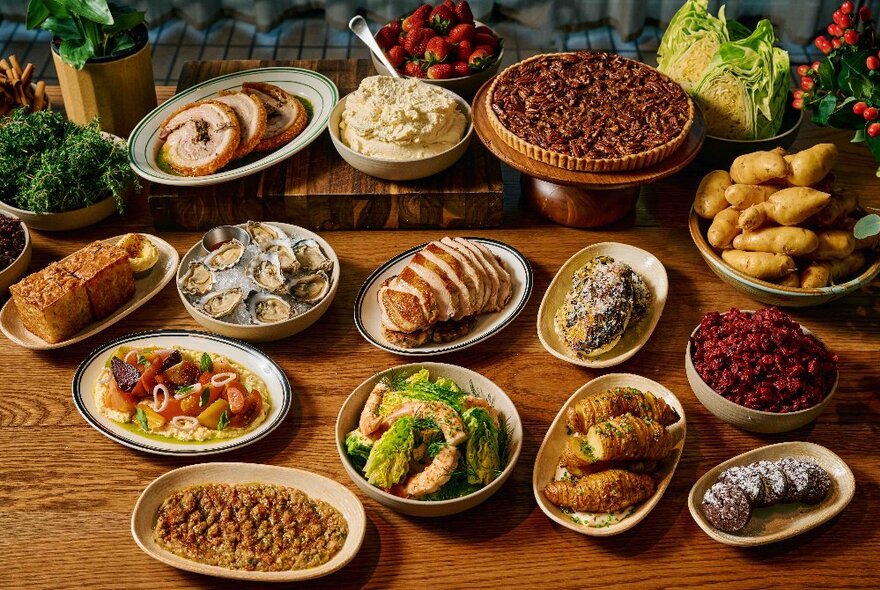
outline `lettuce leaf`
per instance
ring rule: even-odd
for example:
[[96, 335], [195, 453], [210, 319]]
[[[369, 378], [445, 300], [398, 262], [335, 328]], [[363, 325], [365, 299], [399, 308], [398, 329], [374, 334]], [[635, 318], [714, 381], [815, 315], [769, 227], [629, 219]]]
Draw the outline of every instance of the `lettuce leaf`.
[[495, 426], [491, 416], [484, 408], [475, 407], [464, 411], [463, 418], [468, 435], [466, 443], [465, 456], [468, 483], [487, 485], [497, 477], [501, 467], [501, 459], [499, 451], [499, 430]]
[[414, 421], [411, 416], [403, 416], [395, 421], [391, 426], [373, 446], [365, 465], [364, 472], [370, 484], [385, 489], [390, 488], [404, 479], [408, 472], [410, 460], [415, 442], [413, 429]]

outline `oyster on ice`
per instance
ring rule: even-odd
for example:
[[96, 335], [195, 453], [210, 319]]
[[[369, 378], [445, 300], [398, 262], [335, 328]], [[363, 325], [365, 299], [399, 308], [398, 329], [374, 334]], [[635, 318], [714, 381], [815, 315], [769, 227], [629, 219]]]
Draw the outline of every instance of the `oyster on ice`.
[[300, 264], [295, 255], [293, 250], [286, 240], [274, 240], [263, 245], [261, 250], [265, 253], [273, 253], [277, 254], [281, 268], [284, 272], [295, 272], [299, 270]]
[[292, 280], [289, 287], [291, 293], [297, 300], [308, 303], [315, 303], [321, 300], [328, 293], [330, 286], [330, 280], [327, 274], [322, 271], [311, 273], [297, 277]]
[[290, 305], [280, 297], [273, 295], [260, 293], [256, 293], [249, 298], [248, 306], [250, 314], [254, 321], [259, 324], [272, 324], [284, 321], [290, 318], [292, 309]]
[[207, 257], [206, 262], [207, 266], [213, 270], [225, 270], [231, 268], [237, 264], [241, 258], [245, 250], [244, 245], [238, 240], [234, 238], [224, 243], [215, 250]]
[[209, 292], [213, 287], [215, 281], [213, 272], [202, 262], [194, 261], [190, 262], [189, 269], [181, 279], [180, 284], [182, 290], [193, 295], [203, 295]]
[[246, 230], [256, 244], [262, 247], [270, 242], [285, 238], [284, 232], [272, 225], [260, 222], [248, 221], [246, 225]]
[[333, 263], [324, 255], [319, 244], [315, 241], [311, 239], [305, 239], [300, 241], [294, 246], [293, 251], [303, 270], [315, 271], [319, 270], [328, 271], [332, 268]]
[[244, 298], [244, 294], [241, 288], [235, 287], [216, 292], [208, 296], [204, 301], [202, 305], [202, 310], [208, 315], [214, 318], [220, 318], [231, 314]]
[[261, 288], [272, 293], [282, 293], [286, 292], [285, 280], [278, 255], [274, 253], [265, 253], [254, 258], [248, 270], [253, 281]]

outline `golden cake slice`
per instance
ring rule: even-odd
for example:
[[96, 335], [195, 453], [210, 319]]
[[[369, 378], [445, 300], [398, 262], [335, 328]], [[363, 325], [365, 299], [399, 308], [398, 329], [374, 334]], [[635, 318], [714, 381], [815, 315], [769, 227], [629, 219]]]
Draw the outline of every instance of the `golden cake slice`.
[[30, 331], [49, 343], [57, 343], [73, 335], [90, 322], [92, 318], [90, 305], [85, 286], [82, 280], [70, 273], [57, 263], [53, 263], [41, 271], [31, 274], [18, 283], [10, 287], [12, 298], [23, 324]]
[[82, 280], [87, 292], [94, 319], [104, 319], [133, 297], [135, 291], [134, 276], [127, 252], [121, 248], [96, 241], [59, 262], [64, 268]]

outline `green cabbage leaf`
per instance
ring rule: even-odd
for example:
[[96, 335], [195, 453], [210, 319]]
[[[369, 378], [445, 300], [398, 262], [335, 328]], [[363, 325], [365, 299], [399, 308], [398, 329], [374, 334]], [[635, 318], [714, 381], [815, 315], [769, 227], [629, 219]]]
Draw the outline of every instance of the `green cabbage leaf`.
[[729, 37], [723, 14], [723, 6], [719, 13], [719, 19], [707, 12], [708, 0], [687, 0], [672, 18], [662, 39], [657, 54], [658, 70], [667, 75], [677, 82], [688, 92], [699, 82], [721, 45], [728, 41]]

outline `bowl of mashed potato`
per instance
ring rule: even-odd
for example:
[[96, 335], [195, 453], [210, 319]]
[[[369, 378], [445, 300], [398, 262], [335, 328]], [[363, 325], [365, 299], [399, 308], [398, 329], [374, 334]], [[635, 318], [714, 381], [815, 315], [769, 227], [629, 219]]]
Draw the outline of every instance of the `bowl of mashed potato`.
[[436, 174], [452, 166], [467, 150], [473, 131], [471, 108], [465, 100], [448, 90], [427, 84], [417, 79], [404, 79], [387, 76], [371, 76], [363, 80], [357, 90], [342, 98], [331, 113], [328, 127], [334, 146], [345, 161], [358, 170], [374, 177], [395, 181], [421, 179]]

